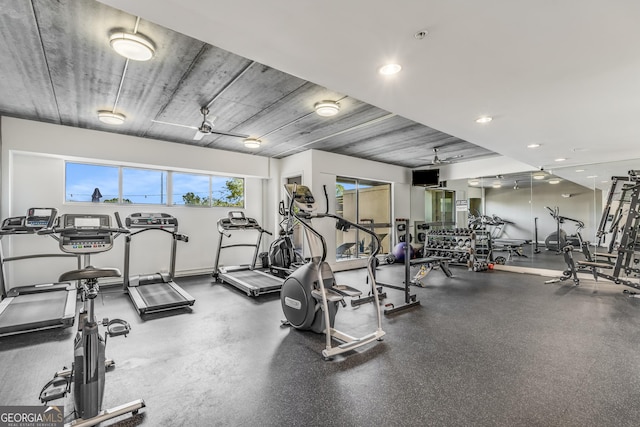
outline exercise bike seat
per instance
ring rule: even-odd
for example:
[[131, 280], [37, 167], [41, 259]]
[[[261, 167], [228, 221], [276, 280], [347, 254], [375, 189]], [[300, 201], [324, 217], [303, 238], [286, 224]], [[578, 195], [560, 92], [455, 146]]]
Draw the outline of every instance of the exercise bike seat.
[[63, 282], [67, 281], [84, 280], [101, 278], [106, 277], [120, 277], [121, 275], [120, 270], [116, 268], [97, 268], [92, 266], [88, 266], [82, 269], [68, 271], [64, 273], [59, 277], [59, 281]]

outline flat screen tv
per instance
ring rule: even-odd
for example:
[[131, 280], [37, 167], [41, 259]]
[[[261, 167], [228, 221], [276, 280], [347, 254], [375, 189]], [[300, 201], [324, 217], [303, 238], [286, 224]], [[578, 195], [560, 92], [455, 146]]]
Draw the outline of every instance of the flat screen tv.
[[439, 169], [421, 169], [419, 170], [412, 170], [412, 186], [439, 186]]

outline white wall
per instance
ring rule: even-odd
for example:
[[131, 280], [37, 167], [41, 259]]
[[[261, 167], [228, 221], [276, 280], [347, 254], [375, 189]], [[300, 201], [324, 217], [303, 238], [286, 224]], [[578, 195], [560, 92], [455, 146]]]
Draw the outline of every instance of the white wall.
[[[136, 205], [126, 206], [86, 203], [66, 203], [64, 191], [64, 160], [106, 162], [119, 165], [166, 169], [188, 172], [244, 176], [245, 180], [245, 214], [264, 224], [266, 212], [272, 212], [267, 221], [273, 221], [273, 203], [266, 203], [274, 189], [265, 184], [264, 178], [269, 178], [279, 161], [263, 157], [96, 131], [2, 117], [2, 199], [1, 218], [24, 215], [29, 207], [56, 207], [60, 213], [88, 213], [113, 214], [113, 209], [118, 209], [122, 218], [134, 212], [166, 212], [179, 219], [179, 231], [189, 235], [189, 243], [178, 242], [177, 263], [176, 268], [179, 275], [212, 270], [219, 235], [216, 228], [216, 220], [227, 215], [229, 208], [205, 208], [182, 206]], [[169, 268], [170, 238], [163, 233], [147, 232], [132, 241], [132, 274], [151, 273]], [[59, 274], [75, 266], [74, 260], [52, 259], [33, 269], [31, 262], [10, 263], [10, 286], [56, 280]], [[57, 243], [52, 239], [42, 236], [15, 236], [2, 242], [7, 256], [29, 253], [58, 253]], [[123, 268], [124, 239], [117, 239], [113, 250], [93, 257], [94, 265]], [[252, 256], [245, 251], [230, 252], [221, 261], [226, 264], [246, 263]], [[235, 234], [233, 239], [254, 242], [255, 233]]]
[[448, 181], [462, 179], [477, 178], [487, 176], [503, 175], [528, 171], [533, 171], [538, 170], [530, 165], [502, 156], [495, 156], [489, 158], [457, 163], [453, 163], [440, 166], [440, 181]]
[[[280, 189], [286, 177], [301, 175], [303, 184], [310, 188], [318, 202], [320, 212], [324, 212], [326, 205], [323, 186], [326, 185], [329, 196], [329, 212], [335, 213], [335, 199], [334, 194], [337, 176], [365, 179], [392, 183], [392, 218], [410, 215], [410, 170], [402, 167], [315, 150], [309, 150], [282, 159], [280, 165]], [[336, 236], [335, 221], [327, 219], [314, 220], [313, 226], [325, 237], [328, 248], [327, 260], [336, 271], [360, 267], [365, 264], [366, 260], [353, 260], [335, 261]]]

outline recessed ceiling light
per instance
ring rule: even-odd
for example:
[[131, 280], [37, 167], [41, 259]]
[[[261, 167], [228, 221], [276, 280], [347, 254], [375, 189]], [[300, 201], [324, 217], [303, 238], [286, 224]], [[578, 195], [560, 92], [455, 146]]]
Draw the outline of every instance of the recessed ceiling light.
[[102, 122], [106, 124], [115, 125], [119, 125], [123, 124], [126, 118], [125, 116], [119, 113], [112, 112], [108, 111], [98, 111], [98, 119]]
[[474, 186], [479, 184], [479, 180], [473, 179], [468, 182], [470, 186], [471, 185]]
[[589, 175], [591, 176], [589, 176], [585, 177], [590, 179], [592, 178], [596, 178], [599, 176], [595, 175]]
[[531, 149], [540, 147], [540, 144], [534, 143], [532, 144], [526, 145], [528, 146], [526, 147]]
[[559, 184], [560, 182], [560, 180], [556, 179], [552, 179], [547, 182], [550, 184]]
[[484, 124], [488, 123], [492, 121], [492, 117], [488, 116], [482, 116], [478, 118], [475, 121], [480, 124]]
[[575, 172], [580, 173], [580, 172], [584, 172], [586, 170], [582, 169], [576, 169]]
[[260, 140], [256, 138], [248, 138], [243, 141], [246, 148], [259, 148], [261, 145], [261, 140]]
[[317, 114], [323, 117], [330, 117], [339, 113], [340, 107], [339, 103], [334, 101], [329, 101], [325, 100], [325, 101], [318, 102], [314, 105], [315, 111]]
[[420, 31], [419, 31], [414, 34], [414, 38], [420, 40], [424, 39], [428, 34], [428, 31], [426, 30], [422, 30]]
[[558, 162], [562, 162], [568, 160], [565, 158], [557, 158], [553, 161]]
[[610, 181], [606, 180], [602, 180], [601, 183], [607, 183]]
[[492, 188], [501, 188], [501, 184], [494, 184], [493, 183]]
[[533, 175], [533, 178], [537, 180], [540, 180], [545, 179], [546, 175], [544, 174], [537, 174]]
[[383, 75], [391, 75], [396, 74], [401, 71], [402, 68], [400, 64], [391, 63], [389, 64], [384, 65], [378, 69], [379, 73]]
[[151, 59], [155, 53], [155, 49], [151, 40], [139, 34], [133, 34], [122, 32], [115, 32], [110, 37], [110, 45], [117, 53], [129, 59], [140, 61], [145, 61]]

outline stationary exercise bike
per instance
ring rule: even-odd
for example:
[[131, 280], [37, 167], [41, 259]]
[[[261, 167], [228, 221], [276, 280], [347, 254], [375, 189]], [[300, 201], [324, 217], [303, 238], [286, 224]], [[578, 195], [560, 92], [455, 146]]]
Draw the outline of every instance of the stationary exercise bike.
[[[140, 399], [106, 410], [102, 410], [106, 368], [112, 366], [114, 362], [105, 358], [106, 337], [125, 336], [130, 332], [130, 325], [122, 319], [104, 319], [100, 322], [96, 319], [94, 301], [99, 292], [98, 278], [120, 277], [120, 271], [115, 268], [97, 268], [90, 265], [90, 254], [109, 251], [113, 246], [114, 235], [129, 232], [121, 226], [117, 213], [118, 228], [111, 228], [109, 215], [86, 215], [68, 214], [60, 217], [58, 225], [51, 228], [40, 230], [38, 234], [49, 234], [59, 241], [59, 247], [63, 252], [83, 255], [85, 268], [69, 271], [60, 276], [60, 281], [81, 281], [80, 293], [85, 306], [79, 316], [79, 328], [74, 343], [74, 361], [71, 369], [66, 368], [56, 373], [52, 379], [42, 388], [39, 398], [43, 404], [66, 396], [70, 392], [73, 384], [74, 406], [76, 419], [67, 425], [72, 426], [92, 426], [107, 420], [130, 412], [135, 415], [141, 408], [145, 407], [145, 402]], [[107, 328], [103, 339], [99, 332], [99, 323]]]
[[[385, 333], [382, 329], [378, 292], [374, 271], [375, 267], [374, 260], [380, 249], [380, 242], [377, 236], [370, 230], [336, 215], [328, 213], [317, 213], [317, 203], [308, 187], [294, 184], [288, 184], [284, 187], [292, 200], [289, 213], [303, 225], [311, 257], [311, 261], [295, 270], [284, 282], [281, 289], [281, 304], [286, 320], [282, 323], [301, 330], [310, 330], [317, 333], [325, 333], [327, 347], [321, 352], [326, 361], [334, 356], [354, 349], [377, 340], [381, 341]], [[377, 317], [377, 327], [375, 331], [361, 337], [353, 337], [334, 328], [335, 319], [340, 303], [345, 307], [344, 297], [356, 297], [361, 295], [360, 290], [344, 285], [338, 285], [329, 265], [326, 261], [327, 247], [323, 236], [312, 227], [311, 220], [318, 218], [332, 218], [337, 220], [336, 228], [346, 232], [351, 226], [371, 235], [376, 244], [368, 259], [368, 276]], [[333, 347], [333, 338], [341, 343]], [[325, 196], [328, 200], [325, 187]]]

